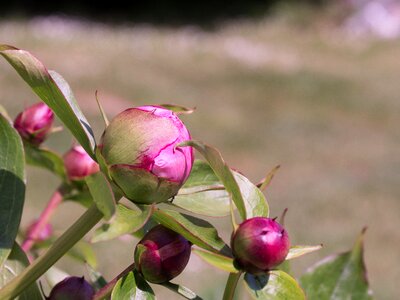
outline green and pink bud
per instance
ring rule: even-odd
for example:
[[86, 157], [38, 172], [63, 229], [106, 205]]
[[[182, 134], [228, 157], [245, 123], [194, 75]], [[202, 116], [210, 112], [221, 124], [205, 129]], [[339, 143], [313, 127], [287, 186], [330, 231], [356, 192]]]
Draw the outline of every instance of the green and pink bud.
[[85, 177], [95, 173], [99, 171], [99, 166], [86, 152], [82, 146], [78, 145], [72, 147], [68, 152], [64, 154], [63, 158], [66, 171], [67, 175], [70, 180], [81, 180]]
[[143, 106], [125, 110], [114, 118], [103, 133], [99, 147], [101, 154], [109, 168], [111, 177], [124, 193], [126, 197], [134, 202], [146, 204], [164, 202], [175, 195], [189, 176], [193, 163], [193, 149], [189, 147], [176, 147], [180, 143], [191, 139], [190, 135], [187, 129], [180, 119], [170, 110], [156, 106]]
[[261, 217], [253, 217], [255, 218], [248, 219], [241, 223], [237, 229], [233, 234], [231, 240], [231, 246], [237, 267], [252, 274], [257, 274], [264, 273], [282, 263], [285, 259], [290, 248], [290, 241], [286, 230], [277, 222], [273, 219]]
[[94, 289], [83, 277], [79, 277], [71, 276], [73, 277], [68, 277], [63, 280], [53, 287], [50, 293], [49, 297], [46, 298], [49, 300], [91, 300], [95, 293]]
[[22, 112], [18, 114], [14, 121], [14, 127], [19, 133], [24, 140], [36, 146], [40, 145], [46, 138], [51, 131], [54, 119], [54, 115], [51, 109], [44, 103], [40, 102], [33, 105], [27, 108]]
[[191, 252], [191, 243], [179, 234], [161, 225], [157, 225], [149, 231], [137, 245], [135, 251], [135, 267], [147, 281], [154, 283], [162, 283], [167, 282], [179, 275], [185, 268], [189, 260]]

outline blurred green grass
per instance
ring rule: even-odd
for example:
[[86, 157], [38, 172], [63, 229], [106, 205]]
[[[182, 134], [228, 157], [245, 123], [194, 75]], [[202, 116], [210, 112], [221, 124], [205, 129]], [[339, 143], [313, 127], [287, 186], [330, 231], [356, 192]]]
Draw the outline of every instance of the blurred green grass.
[[[159, 28], [148, 26], [109, 26], [56, 18], [0, 21], [0, 41], [31, 51], [51, 69], [55, 69], [69, 81], [84, 111], [99, 137], [102, 131], [102, 124], [95, 101], [94, 92], [99, 90], [99, 97], [110, 117], [127, 107], [142, 104], [173, 103], [197, 108], [195, 114], [183, 118], [194, 137], [217, 147], [231, 166], [240, 170], [256, 183], [276, 164], [283, 166], [266, 192], [274, 217], [288, 207], [287, 226], [294, 244], [324, 244], [323, 250], [294, 262], [294, 274], [299, 275], [314, 262], [328, 254], [348, 250], [364, 225], [369, 227], [366, 238], [366, 260], [370, 282], [377, 299], [395, 299], [400, 297], [394, 282], [400, 280], [400, 269], [396, 266], [400, 258], [400, 217], [400, 150], [399, 112], [400, 42], [350, 38], [336, 29], [321, 27], [298, 28], [280, 20], [231, 23], [209, 33], [193, 27], [179, 29]], [[187, 272], [177, 280], [191, 287], [206, 299], [220, 299], [227, 274], [211, 269], [194, 256]], [[38, 100], [5, 61], [0, 61], [0, 102], [13, 116], [26, 105]], [[43, 171], [29, 168], [28, 189], [23, 221], [25, 225], [39, 213], [57, 184], [56, 180]], [[99, 269], [110, 279], [133, 259], [134, 240], [96, 244], [100, 264]], [[66, 208], [58, 212], [53, 221], [61, 233], [83, 210], [74, 204], [65, 204]], [[68, 148], [73, 138], [64, 131], [51, 137], [46, 145], [62, 153]], [[71, 273], [82, 271], [67, 259], [62, 259], [60, 266]], [[229, 220], [210, 220], [219, 226], [228, 228]], [[176, 299], [168, 291], [162, 299]], [[225, 239], [229, 240], [229, 234], [224, 232]]]

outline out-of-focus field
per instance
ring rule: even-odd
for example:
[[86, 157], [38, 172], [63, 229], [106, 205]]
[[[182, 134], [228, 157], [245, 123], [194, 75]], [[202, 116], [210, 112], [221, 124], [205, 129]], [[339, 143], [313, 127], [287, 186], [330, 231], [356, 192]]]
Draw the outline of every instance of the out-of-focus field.
[[[400, 299], [396, 282], [400, 281], [400, 77], [400, 43], [351, 38], [336, 29], [297, 28], [278, 20], [228, 24], [208, 33], [195, 28], [171, 29], [144, 26], [116, 27], [50, 18], [27, 21], [0, 21], [0, 41], [31, 51], [50, 68], [58, 71], [69, 81], [82, 108], [94, 126], [98, 137], [102, 131], [102, 123], [96, 106], [94, 94], [96, 89], [109, 116], [113, 116], [126, 107], [148, 103], [173, 103], [198, 108], [193, 115], [183, 117], [194, 138], [202, 140], [220, 149], [228, 163], [256, 182], [278, 163], [282, 166], [266, 193], [274, 216], [289, 208], [286, 222], [293, 244], [324, 244], [323, 250], [293, 262], [295, 276], [299, 275], [314, 262], [330, 253], [348, 250], [363, 227], [368, 226], [365, 244], [365, 255], [369, 279], [377, 299]], [[189, 286], [206, 299], [220, 299], [227, 275], [211, 268], [193, 256], [189, 269], [176, 280]], [[13, 116], [26, 105], [38, 100], [6, 62], [0, 60], [0, 102]], [[29, 168], [28, 188], [23, 225], [39, 213], [58, 182], [45, 171]], [[99, 268], [109, 280], [133, 260], [134, 239], [112, 243], [100, 243], [95, 246], [99, 259]], [[84, 210], [75, 204], [66, 203], [53, 220], [59, 233], [71, 223]], [[62, 153], [73, 140], [65, 129], [51, 137], [47, 145]], [[82, 271], [68, 259], [63, 259], [58, 266], [72, 273]], [[229, 219], [210, 220], [218, 226], [228, 228]], [[166, 292], [161, 299], [177, 299], [173, 294]]]

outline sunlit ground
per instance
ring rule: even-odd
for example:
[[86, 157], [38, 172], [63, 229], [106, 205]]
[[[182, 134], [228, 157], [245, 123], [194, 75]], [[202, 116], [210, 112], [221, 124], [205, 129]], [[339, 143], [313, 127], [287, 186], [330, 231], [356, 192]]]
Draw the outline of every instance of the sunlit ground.
[[[53, 18], [28, 21], [0, 21], [0, 41], [31, 51], [51, 69], [55, 69], [69, 81], [82, 108], [94, 126], [98, 137], [102, 131], [102, 124], [95, 102], [94, 92], [98, 89], [100, 99], [110, 117], [129, 106], [150, 103], [173, 103], [197, 108], [195, 114], [183, 118], [194, 137], [220, 149], [228, 163], [256, 182], [277, 164], [283, 166], [266, 192], [273, 216], [280, 215], [284, 208], [290, 208], [286, 221], [293, 244], [324, 244], [323, 250], [293, 262], [294, 275], [299, 275], [310, 265], [328, 254], [348, 250], [363, 227], [368, 226], [365, 244], [365, 255], [369, 279], [377, 299], [396, 299], [400, 297], [395, 282], [400, 281], [400, 230], [400, 133], [399, 128], [400, 96], [400, 43], [365, 39], [353, 39], [339, 30], [321, 27], [297, 28], [279, 20], [230, 24], [211, 32], [205, 32], [197, 28], [169, 29], [146, 26], [126, 27], [112, 27]], [[220, 299], [227, 274], [212, 269], [193, 255], [189, 269], [175, 281], [187, 285], [206, 299]], [[0, 64], [0, 102], [13, 116], [26, 105], [38, 100], [11, 68], [1, 59]], [[29, 168], [27, 197], [23, 219], [25, 225], [39, 213], [58, 182], [45, 171]], [[95, 244], [100, 269], [110, 280], [132, 261], [135, 240]], [[56, 215], [54, 223], [58, 232], [62, 232], [84, 210], [76, 204], [67, 203]], [[65, 129], [51, 137], [46, 145], [63, 153], [73, 140]], [[58, 266], [71, 274], [81, 275], [82, 269], [70, 259], [63, 259]], [[228, 229], [229, 219], [210, 220], [217, 226]], [[175, 295], [167, 291], [161, 299], [175, 299]], [[226, 229], [223, 234], [227, 242], [230, 235]]]

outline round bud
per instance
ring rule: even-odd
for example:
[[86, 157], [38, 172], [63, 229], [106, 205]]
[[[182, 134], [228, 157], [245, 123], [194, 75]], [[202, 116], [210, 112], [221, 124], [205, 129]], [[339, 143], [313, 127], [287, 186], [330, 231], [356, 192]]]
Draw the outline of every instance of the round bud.
[[63, 158], [68, 178], [71, 180], [81, 180], [85, 177], [89, 175], [93, 174], [99, 171], [99, 166], [86, 152], [82, 146], [78, 145], [73, 147], [66, 153], [65, 153]]
[[53, 287], [47, 300], [91, 300], [95, 293], [94, 289], [83, 277], [79, 277], [71, 276], [73, 277], [68, 277], [63, 280]]
[[157, 225], [149, 231], [137, 245], [135, 249], [135, 265], [137, 269], [147, 281], [154, 283], [162, 283], [167, 282], [179, 275], [185, 268], [189, 260], [191, 252], [191, 243], [179, 234], [161, 225]]
[[190, 140], [190, 134], [180, 119], [170, 110], [155, 106], [143, 106], [125, 110], [114, 118], [106, 129], [102, 136], [99, 148], [104, 159], [109, 168], [112, 179], [121, 189], [127, 198], [134, 202], [147, 204], [163, 202], [174, 196], [189, 176], [193, 163], [193, 149], [189, 147], [175, 147], [181, 142]]
[[241, 223], [237, 229], [233, 234], [231, 240], [231, 246], [237, 266], [241, 269], [252, 274], [264, 273], [282, 263], [285, 259], [288, 253], [290, 247], [290, 243], [288, 235], [286, 231], [279, 223], [272, 219], [261, 217], [253, 217], [255, 218], [248, 219]]
[[54, 115], [50, 108], [44, 103], [40, 102], [33, 105], [27, 108], [22, 112], [18, 114], [14, 121], [14, 127], [19, 133], [24, 140], [32, 144], [37, 146], [43, 142], [51, 130], [52, 125], [54, 120]]

